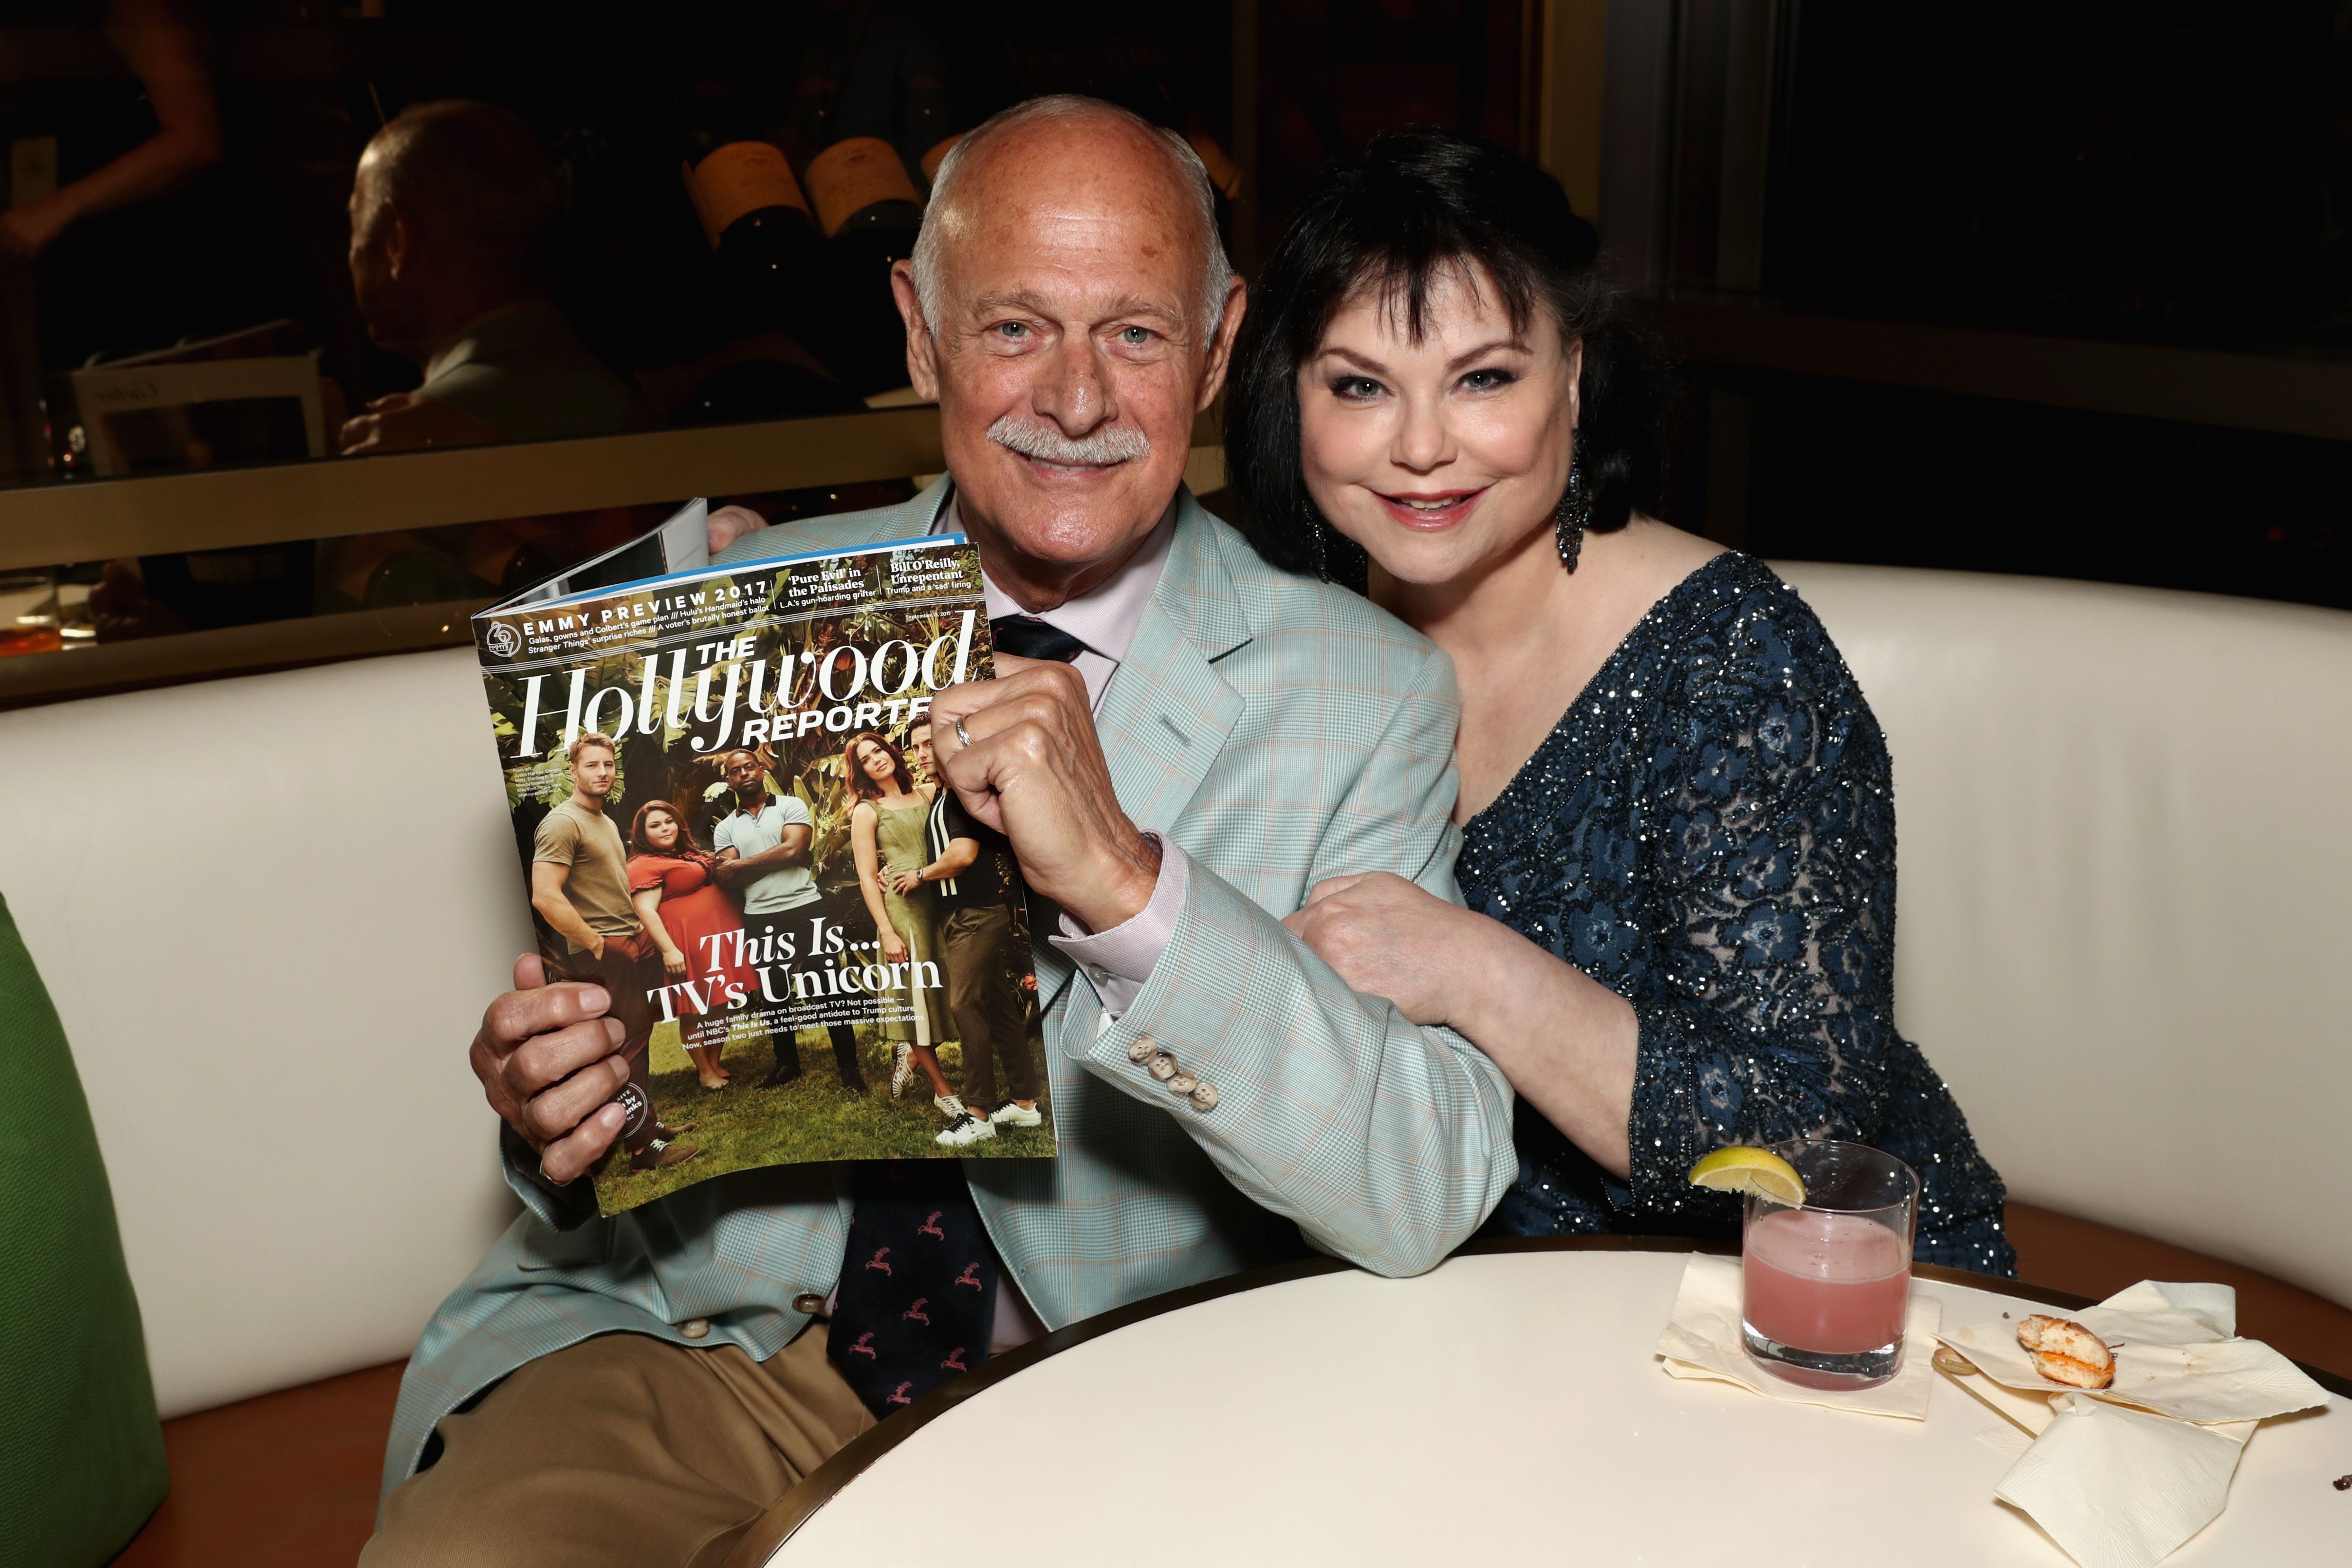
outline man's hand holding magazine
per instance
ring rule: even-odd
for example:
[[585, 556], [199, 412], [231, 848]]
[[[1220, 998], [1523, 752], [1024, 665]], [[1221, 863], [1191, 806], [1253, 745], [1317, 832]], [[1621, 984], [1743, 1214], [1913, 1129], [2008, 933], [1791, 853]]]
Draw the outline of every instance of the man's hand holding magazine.
[[1026, 884], [1094, 931], [1107, 931], [1139, 914], [1150, 900], [1160, 869], [1161, 853], [1119, 808], [1094, 721], [1084, 680], [1071, 665], [996, 655], [997, 679], [960, 684], [940, 692], [933, 707], [933, 744], [943, 777], [975, 820], [1006, 836]]
[[625, 1035], [622, 1024], [605, 1016], [611, 1000], [601, 986], [566, 983], [548, 984], [541, 958], [532, 953], [516, 960], [513, 989], [490, 1004], [470, 1048], [469, 1059], [493, 1109], [540, 1154], [541, 1173], [560, 1185], [586, 1173], [607, 1152], [623, 1129], [625, 1112], [613, 1099], [629, 1080], [628, 1063], [616, 1050]]

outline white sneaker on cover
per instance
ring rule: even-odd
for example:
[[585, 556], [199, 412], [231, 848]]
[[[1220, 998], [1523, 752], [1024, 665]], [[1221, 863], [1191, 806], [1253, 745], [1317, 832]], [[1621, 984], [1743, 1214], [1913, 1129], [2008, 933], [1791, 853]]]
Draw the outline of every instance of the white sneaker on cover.
[[895, 1061], [890, 1081], [890, 1094], [894, 1100], [899, 1098], [913, 1074], [911, 1044], [901, 1042], [896, 1047]]
[[997, 1136], [995, 1127], [991, 1121], [966, 1111], [961, 1111], [949, 1128], [936, 1136], [935, 1142], [946, 1147], [964, 1147], [981, 1141], [993, 1139]]
[[1008, 1101], [991, 1114], [989, 1120], [997, 1126], [1034, 1127], [1042, 1123], [1042, 1114], [1034, 1108], [1024, 1108], [1013, 1101]]

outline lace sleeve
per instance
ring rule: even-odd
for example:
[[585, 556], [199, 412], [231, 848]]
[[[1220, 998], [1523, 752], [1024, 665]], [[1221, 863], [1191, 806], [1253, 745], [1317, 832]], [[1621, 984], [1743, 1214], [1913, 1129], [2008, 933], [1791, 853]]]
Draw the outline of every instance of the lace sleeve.
[[1817, 621], [1743, 616], [1737, 635], [1690, 666], [1675, 735], [1653, 761], [1651, 815], [1665, 940], [1656, 986], [1636, 1005], [1641, 1035], [1630, 1119], [1631, 1192], [1611, 1183], [1616, 1203], [1689, 1213], [1694, 1206], [1685, 1173], [1698, 1156], [1721, 1143], [1763, 1143], [1810, 1133], [1873, 1140], [1885, 1113], [1895, 1039], [1891, 1005], [1895, 838], [1887, 750], [1874, 720]]

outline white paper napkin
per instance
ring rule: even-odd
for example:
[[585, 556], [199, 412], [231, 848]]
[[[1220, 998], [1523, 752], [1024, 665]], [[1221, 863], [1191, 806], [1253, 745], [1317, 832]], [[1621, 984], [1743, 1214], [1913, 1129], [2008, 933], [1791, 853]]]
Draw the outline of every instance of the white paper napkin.
[[2235, 1469], [2255, 1422], [2204, 1426], [2070, 1393], [2053, 1399], [2053, 1421], [1996, 1486], [1996, 1496], [2026, 1511], [2082, 1568], [2151, 1568], [2221, 1513]]
[[[2081, 1392], [2104, 1402], [2134, 1405], [2184, 1421], [2207, 1424], [2252, 1420], [2325, 1405], [2327, 1393], [2284, 1355], [2261, 1342], [2234, 1338], [2234, 1290], [2223, 1285], [2189, 1286], [2144, 1281], [2095, 1307], [2066, 1314], [2115, 1347], [2115, 1378], [2110, 1388]], [[2015, 1337], [2021, 1310], [2007, 1317], [1964, 1326], [1938, 1336], [1995, 1380], [2011, 1388], [2047, 1395], [2068, 1391], [2041, 1374]]]
[[1934, 1382], [1931, 1364], [1941, 1302], [1915, 1289], [1908, 1304], [1903, 1364], [1894, 1378], [1875, 1387], [1854, 1391], [1818, 1390], [1789, 1383], [1757, 1366], [1745, 1352], [1741, 1337], [1743, 1278], [1738, 1258], [1700, 1255], [1688, 1259], [1671, 1318], [1654, 1350], [1674, 1377], [1727, 1381], [1772, 1399], [1916, 1420], [1925, 1418]]
[[2042, 1377], [2015, 1337], [2023, 1310], [1939, 1336], [1976, 1365], [1979, 1375], [1955, 1378], [1969, 1392], [2038, 1437], [1996, 1488], [1996, 1496], [2024, 1510], [2084, 1568], [2151, 1568], [2221, 1513], [2240, 1457], [2261, 1418], [2325, 1404], [2326, 1392], [2268, 1345], [2235, 1337], [2234, 1291], [2226, 1286], [2144, 1281], [2096, 1306], [2068, 1314], [2116, 1347], [2116, 1383], [2107, 1390], [2075, 1391]]

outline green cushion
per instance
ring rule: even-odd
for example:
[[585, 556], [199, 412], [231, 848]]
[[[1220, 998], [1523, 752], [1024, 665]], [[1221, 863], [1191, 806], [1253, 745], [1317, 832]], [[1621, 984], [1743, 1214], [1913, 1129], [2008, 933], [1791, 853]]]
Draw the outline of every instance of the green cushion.
[[87, 1105], [59, 1020], [5, 905], [0, 899], [0, 1568], [75, 1568], [103, 1563], [134, 1535], [168, 1489], [165, 1458], [136, 1299], [126, 1268], [106, 1173]]

